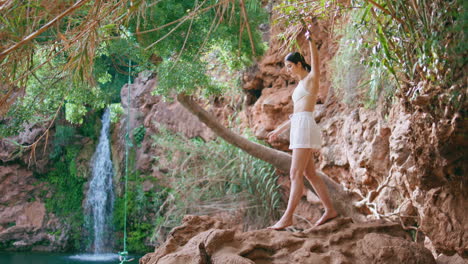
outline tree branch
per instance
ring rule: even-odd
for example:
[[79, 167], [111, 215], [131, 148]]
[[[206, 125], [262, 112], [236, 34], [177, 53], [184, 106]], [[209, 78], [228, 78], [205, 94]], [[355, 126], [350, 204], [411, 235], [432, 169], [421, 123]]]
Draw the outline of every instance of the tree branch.
[[0, 61], [10, 53], [38, 36], [48, 29], [61, 19], [70, 13], [74, 12], [75, 10], [79, 8], [87, 2], [90, 0], [81, 0], [66, 10], [61, 14], [50, 21], [38, 30], [32, 33], [20, 41], [9, 48], [8, 48], [0, 53]]
[[375, 6], [375, 7], [379, 9], [385, 13], [389, 15], [396, 20], [401, 24], [403, 25], [405, 24], [404, 21], [397, 17], [388, 10], [383, 7], [374, 1], [372, 0], [365, 0], [368, 2]]
[[249, 22], [247, 14], [245, 7], [244, 0], [240, 0], [241, 9], [242, 9], [243, 16], [245, 20], [246, 25], [248, 33], [251, 46], [252, 50], [254, 56], [256, 56], [255, 46], [254, 45], [252, 33], [251, 31]]

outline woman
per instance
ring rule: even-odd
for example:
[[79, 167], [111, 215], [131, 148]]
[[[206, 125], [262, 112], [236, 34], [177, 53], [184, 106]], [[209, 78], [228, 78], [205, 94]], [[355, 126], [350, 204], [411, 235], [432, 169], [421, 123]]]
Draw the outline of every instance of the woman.
[[317, 49], [308, 31], [305, 36], [309, 42], [312, 66], [308, 65], [300, 53], [294, 52], [287, 55], [285, 59], [285, 65], [287, 72], [295, 78], [300, 80], [292, 95], [294, 107], [294, 114], [290, 116], [290, 119], [268, 134], [270, 142], [276, 140], [277, 136], [291, 126], [289, 149], [292, 149], [292, 161], [290, 173], [291, 187], [289, 199], [287, 208], [284, 214], [278, 222], [269, 228], [277, 230], [285, 228], [293, 224], [293, 214], [302, 196], [304, 187], [303, 180], [303, 175], [309, 180], [321, 200], [324, 207], [325, 211], [321, 218], [315, 223], [316, 227], [337, 216], [337, 214], [331, 202], [327, 188], [322, 179], [316, 174], [313, 153], [319, 150], [321, 143], [321, 137], [319, 128], [315, 121], [313, 112], [316, 103], [319, 86], [319, 61]]

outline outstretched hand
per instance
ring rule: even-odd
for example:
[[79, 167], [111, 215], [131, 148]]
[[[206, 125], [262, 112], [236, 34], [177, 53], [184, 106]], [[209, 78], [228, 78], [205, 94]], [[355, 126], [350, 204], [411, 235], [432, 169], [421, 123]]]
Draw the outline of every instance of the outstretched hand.
[[268, 141], [271, 142], [276, 141], [278, 136], [277, 131], [275, 130], [272, 131], [267, 134]]
[[310, 25], [308, 25], [306, 31], [305, 35], [306, 39], [306, 40], [310, 41], [311, 39], [311, 30], [312, 26]]

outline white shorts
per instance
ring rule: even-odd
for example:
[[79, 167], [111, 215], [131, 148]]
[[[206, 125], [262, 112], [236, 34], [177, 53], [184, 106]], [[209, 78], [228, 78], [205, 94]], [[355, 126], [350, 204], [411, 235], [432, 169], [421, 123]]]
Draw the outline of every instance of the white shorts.
[[322, 141], [320, 129], [315, 121], [313, 112], [301, 112], [290, 115], [291, 122], [290, 137], [290, 144], [289, 149], [300, 148], [310, 148], [317, 149], [321, 147]]

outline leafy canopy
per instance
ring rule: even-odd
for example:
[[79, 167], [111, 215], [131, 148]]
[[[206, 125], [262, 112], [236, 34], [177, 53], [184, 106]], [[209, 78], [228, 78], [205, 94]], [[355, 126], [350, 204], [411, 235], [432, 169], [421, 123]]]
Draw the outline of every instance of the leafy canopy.
[[2, 137], [15, 134], [22, 130], [22, 124], [26, 122], [53, 122], [60, 111], [64, 111], [66, 119], [71, 123], [80, 124], [90, 109], [98, 110], [120, 100], [120, 89], [127, 81], [132, 80], [137, 73], [148, 70], [158, 73], [160, 83], [156, 92], [163, 95], [183, 92], [189, 94], [201, 91], [205, 95], [220, 93], [224, 87], [205, 72], [210, 62], [207, 55], [214, 49], [220, 49], [225, 63], [233, 69], [237, 69], [251, 62], [253, 56], [261, 54], [264, 50], [260, 34], [257, 29], [260, 23], [267, 21], [267, 16], [257, 1], [251, 0], [218, 1], [214, 0], [196, 1], [187, 0], [181, 1], [162, 0], [157, 2], [143, 1], [96, 1], [82, 0], [75, 3], [71, 1], [33, 1], [26, 2], [15, 1], [3, 3], [0, 28], [0, 81], [5, 84], [0, 87], [0, 133]]

